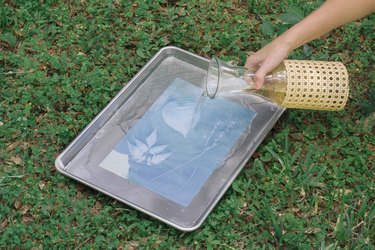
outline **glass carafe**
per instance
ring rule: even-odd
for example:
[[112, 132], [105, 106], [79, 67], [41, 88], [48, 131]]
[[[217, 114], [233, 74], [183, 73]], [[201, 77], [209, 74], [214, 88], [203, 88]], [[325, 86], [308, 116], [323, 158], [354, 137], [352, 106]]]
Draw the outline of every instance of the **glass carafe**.
[[229, 64], [215, 57], [210, 62], [207, 74], [206, 83], [206, 93], [208, 97], [213, 98], [217, 96], [226, 96], [238, 93], [246, 93], [259, 95], [267, 100], [287, 108], [296, 108], [322, 110], [340, 110], [345, 106], [348, 96], [349, 89], [347, 72], [345, 67], [342, 63], [334, 62], [309, 61], [295, 60], [285, 60], [269, 74], [265, 76], [264, 83], [260, 89], [255, 89], [254, 80], [255, 72], [246, 68]]

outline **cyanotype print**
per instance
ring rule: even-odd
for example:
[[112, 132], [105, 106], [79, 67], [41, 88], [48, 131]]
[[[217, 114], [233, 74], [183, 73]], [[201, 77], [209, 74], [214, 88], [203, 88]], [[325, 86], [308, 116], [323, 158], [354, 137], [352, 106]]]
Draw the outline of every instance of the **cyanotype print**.
[[194, 197], [199, 191], [216, 168], [220, 167], [241, 135], [249, 129], [256, 114], [254, 110], [242, 106], [232, 101], [223, 98], [207, 99], [202, 101], [201, 97], [203, 89], [180, 79], [176, 79], [163, 93], [137, 123], [129, 131], [102, 162], [100, 166], [178, 204], [184, 206], [188, 206]]

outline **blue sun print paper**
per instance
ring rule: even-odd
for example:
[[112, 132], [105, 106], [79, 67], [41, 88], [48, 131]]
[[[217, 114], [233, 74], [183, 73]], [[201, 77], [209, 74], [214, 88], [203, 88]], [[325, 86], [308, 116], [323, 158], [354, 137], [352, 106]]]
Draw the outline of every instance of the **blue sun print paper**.
[[197, 107], [202, 94], [202, 89], [180, 79], [177, 79], [172, 83], [128, 133], [115, 147], [103, 161], [100, 166], [110, 171], [144, 187], [151, 191], [183, 206], [188, 206], [189, 204], [205, 183], [214, 170], [222, 164], [233, 146], [239, 138], [251, 125], [252, 119], [257, 115], [255, 111], [223, 98], [207, 99]]

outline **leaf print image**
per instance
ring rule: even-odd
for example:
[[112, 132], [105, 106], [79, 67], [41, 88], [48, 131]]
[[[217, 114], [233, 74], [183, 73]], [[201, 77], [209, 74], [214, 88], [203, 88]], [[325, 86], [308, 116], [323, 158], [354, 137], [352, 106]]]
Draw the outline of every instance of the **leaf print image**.
[[147, 146], [150, 148], [151, 147], [156, 143], [157, 139], [156, 129], [155, 128], [152, 132], [146, 139]]
[[[129, 181], [146, 189], [174, 203], [184, 207], [188, 206], [210, 177], [225, 161], [229, 153], [243, 134], [249, 131], [252, 120], [256, 117], [256, 112], [250, 108], [246, 108], [235, 102], [222, 98], [208, 99], [201, 103], [202, 89], [198, 87], [180, 79], [175, 80], [117, 144], [100, 166], [118, 175], [124, 177], [123, 169], [128, 169], [126, 177]], [[122, 161], [117, 160], [110, 166], [109, 156], [124, 156]]]
[[172, 153], [166, 153], [164, 154], [159, 154], [153, 155], [148, 158], [147, 159], [147, 165], [152, 165], [159, 164], [168, 158], [171, 154]]
[[145, 154], [147, 150], [147, 146], [141, 142], [137, 140], [136, 143], [136, 145], [134, 145], [128, 142], [128, 146], [130, 154], [132, 158], [133, 159], [137, 162], [139, 163], [145, 160], [146, 159], [146, 155]]
[[146, 144], [135, 138], [135, 145], [134, 145], [128, 141], [128, 147], [131, 159], [138, 163], [143, 163], [149, 166], [159, 164], [170, 156], [171, 153], [167, 153], [163, 152], [167, 147], [167, 145], [154, 146], [157, 140], [156, 128], [151, 133], [146, 139]]
[[172, 99], [167, 102], [163, 108], [162, 112], [162, 116], [165, 123], [173, 129], [178, 132], [186, 138], [189, 132], [195, 128], [199, 120], [199, 116], [200, 110], [196, 110], [197, 103], [192, 101], [191, 99], [174, 100]]

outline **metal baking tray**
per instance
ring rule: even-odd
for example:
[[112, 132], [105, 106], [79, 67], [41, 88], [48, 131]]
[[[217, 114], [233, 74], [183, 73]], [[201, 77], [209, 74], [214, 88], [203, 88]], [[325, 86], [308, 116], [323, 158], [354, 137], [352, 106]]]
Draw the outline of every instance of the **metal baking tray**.
[[[107, 195], [125, 204], [183, 231], [191, 231], [199, 228], [224, 194], [254, 152], [282, 114], [284, 109], [256, 95], [236, 94], [204, 102], [201, 117], [205, 122], [199, 133], [190, 133], [191, 127], [180, 126], [177, 119], [191, 119], [189, 111], [175, 107], [181, 100], [184, 105], [192, 98], [199, 103], [199, 93], [204, 90], [206, 72], [209, 64], [209, 60], [176, 47], [165, 47], [158, 52], [111, 101], [57, 158], [55, 164], [58, 171], [67, 176]], [[166, 116], [166, 126], [160, 122], [160, 116]], [[220, 126], [225, 126], [222, 133], [217, 132]], [[205, 154], [208, 149], [217, 151], [213, 153]], [[201, 144], [205, 146], [203, 151], [198, 150]], [[224, 131], [238, 131], [225, 134]], [[174, 156], [172, 152], [180, 152]], [[166, 171], [160, 169], [167, 167]], [[180, 112], [181, 116], [175, 117]]]

